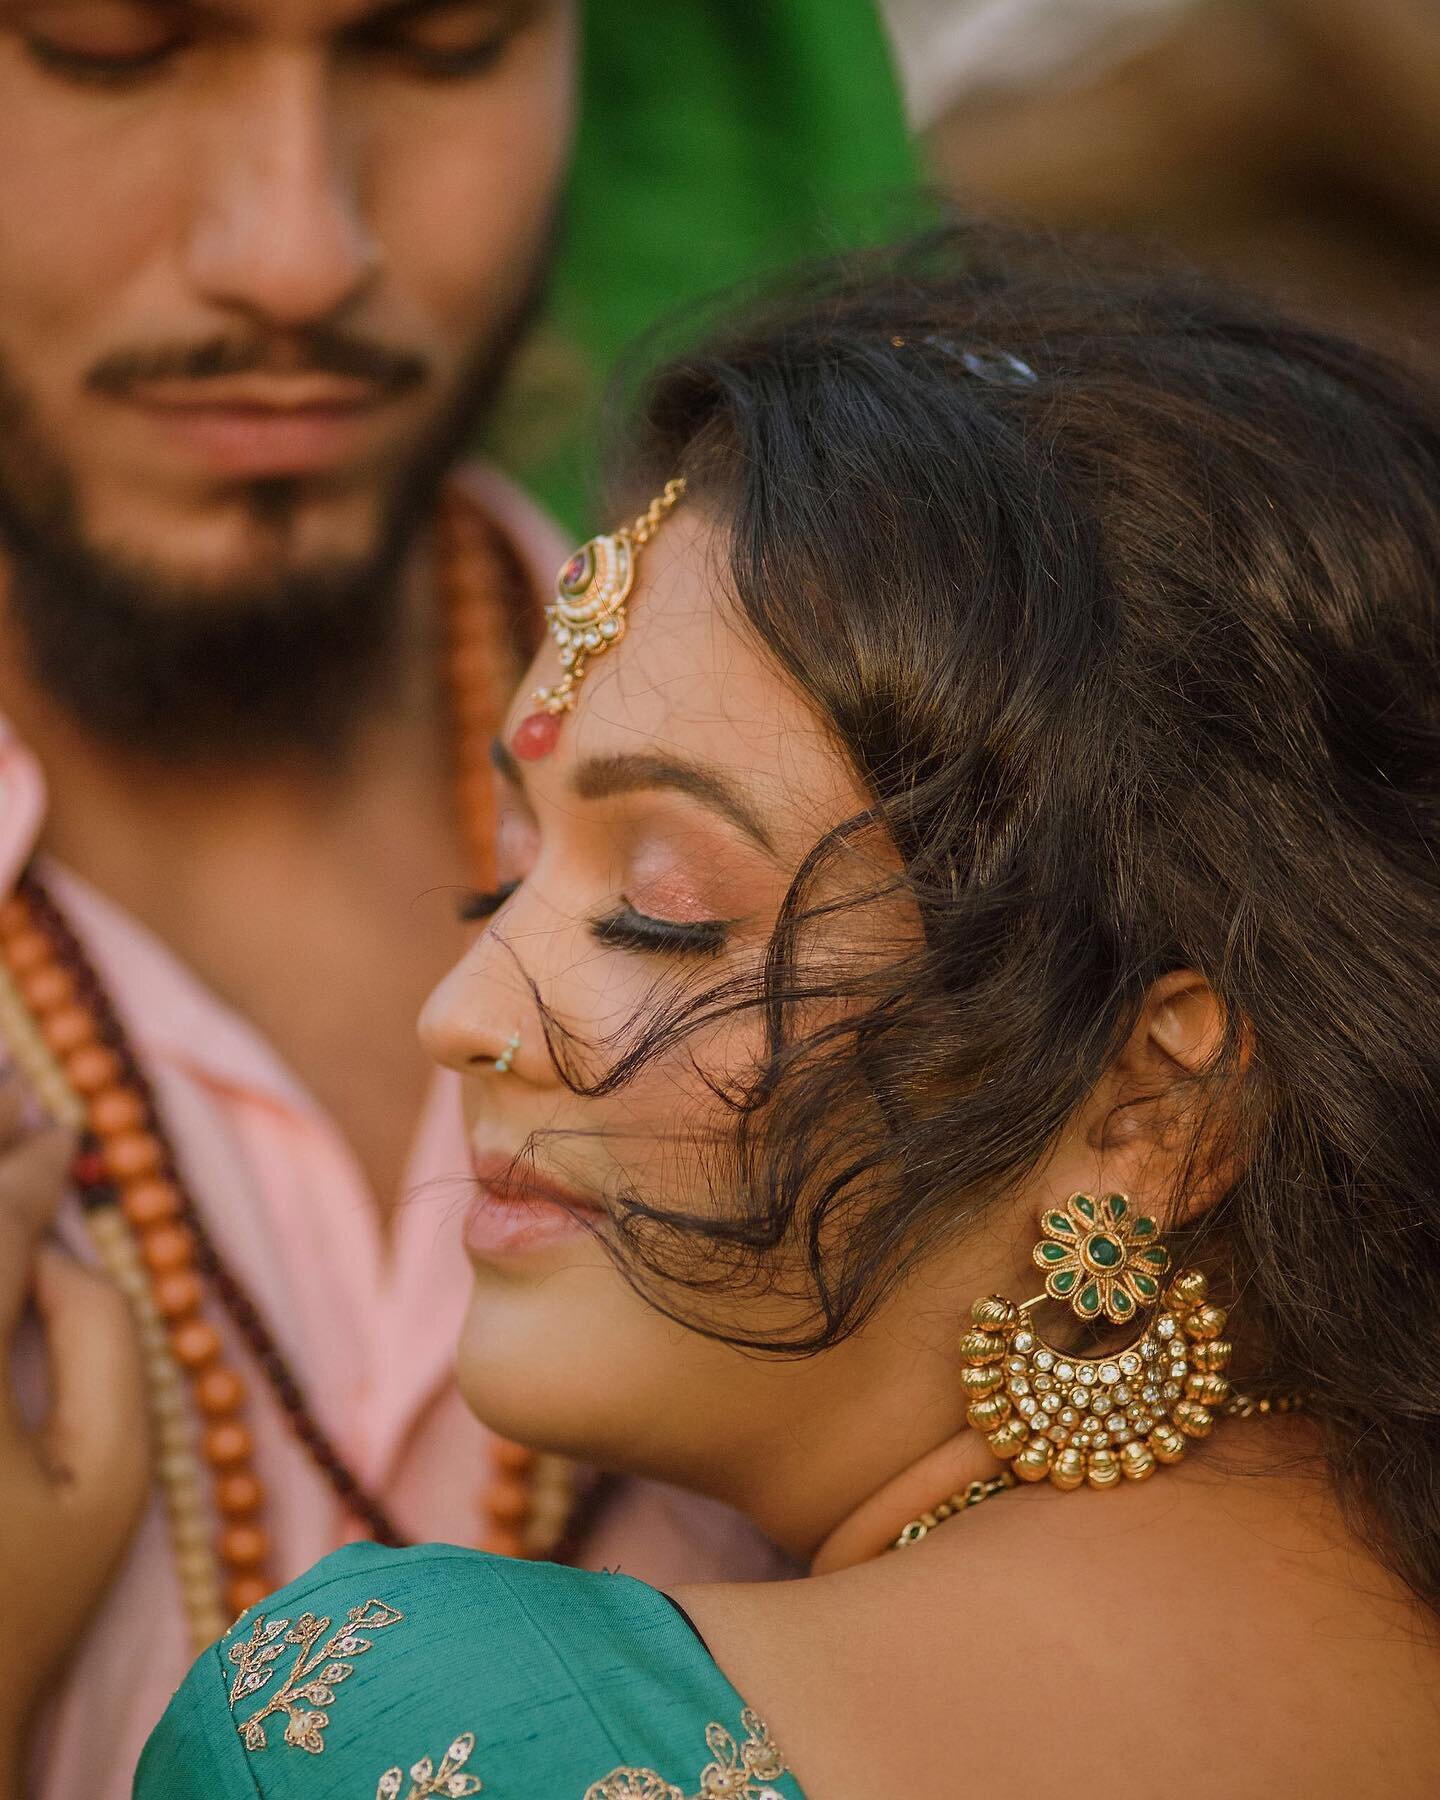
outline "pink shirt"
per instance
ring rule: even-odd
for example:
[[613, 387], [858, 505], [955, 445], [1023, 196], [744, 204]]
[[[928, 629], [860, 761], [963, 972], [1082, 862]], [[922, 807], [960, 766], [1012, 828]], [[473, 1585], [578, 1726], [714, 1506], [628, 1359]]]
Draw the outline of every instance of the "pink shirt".
[[[260, 1305], [318, 1417], [358, 1476], [415, 1539], [475, 1543], [480, 1529], [479, 1499], [488, 1471], [488, 1434], [465, 1408], [451, 1380], [451, 1360], [470, 1283], [459, 1235], [467, 1188], [467, 1158], [454, 1077], [437, 1075], [413, 1140], [402, 1205], [387, 1236], [362, 1171], [337, 1128], [258, 1032], [203, 987], [152, 934], [70, 872], [49, 862], [43, 875], [82, 937], [150, 1074], [177, 1153], [221, 1252]], [[157, 1496], [39, 1731], [30, 1795], [41, 1800], [125, 1800], [142, 1744], [191, 1662], [163, 1511]], [[780, 1573], [780, 1560], [728, 1511], [646, 1483], [619, 1488], [586, 1548], [587, 1564], [617, 1566], [656, 1582]], [[339, 1504], [300, 1448], [246, 1349], [216, 1307], [208, 1308], [234, 1365], [246, 1376], [277, 1585], [354, 1535]], [[46, 807], [44, 778], [35, 758], [0, 719], [0, 889], [7, 892], [37, 843]], [[541, 581], [548, 583], [566, 548], [531, 506], [492, 475], [475, 473], [472, 482]], [[62, 1222], [67, 1241], [86, 1252], [78, 1206]], [[21, 1366], [28, 1387], [38, 1371]]]

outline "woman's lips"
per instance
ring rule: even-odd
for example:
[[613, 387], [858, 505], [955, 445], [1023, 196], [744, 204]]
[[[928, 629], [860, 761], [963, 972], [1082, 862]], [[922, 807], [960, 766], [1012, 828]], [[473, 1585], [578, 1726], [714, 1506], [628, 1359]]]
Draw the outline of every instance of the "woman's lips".
[[605, 1214], [595, 1201], [549, 1181], [513, 1159], [476, 1156], [473, 1160], [477, 1188], [466, 1218], [463, 1235], [467, 1252], [482, 1260], [517, 1256], [590, 1235]]

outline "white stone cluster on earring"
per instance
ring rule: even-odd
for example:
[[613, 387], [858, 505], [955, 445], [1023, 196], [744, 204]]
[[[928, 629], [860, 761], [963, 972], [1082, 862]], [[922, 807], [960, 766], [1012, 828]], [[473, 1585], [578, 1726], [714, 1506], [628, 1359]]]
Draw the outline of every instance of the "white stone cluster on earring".
[[493, 1073], [504, 1075], [511, 1070], [515, 1056], [520, 1046], [520, 1034], [518, 1030], [511, 1035], [501, 1054], [493, 1061]]

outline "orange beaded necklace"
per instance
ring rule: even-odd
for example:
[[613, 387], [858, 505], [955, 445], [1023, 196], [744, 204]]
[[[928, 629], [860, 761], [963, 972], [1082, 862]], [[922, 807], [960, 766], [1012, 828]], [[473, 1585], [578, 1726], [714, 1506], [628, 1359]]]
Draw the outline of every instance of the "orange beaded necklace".
[[[217, 1302], [243, 1336], [301, 1443], [356, 1523], [381, 1542], [403, 1542], [382, 1506], [364, 1491], [314, 1418], [256, 1306], [222, 1260], [182, 1177], [147, 1080], [84, 949], [32, 871], [0, 910], [0, 1034], [46, 1110], [80, 1137], [73, 1175], [96, 1253], [130, 1302], [144, 1352], [150, 1420], [175, 1561], [192, 1642], [201, 1649], [272, 1587], [262, 1485], [255, 1471], [244, 1380], [228, 1362], [206, 1304]], [[479, 880], [488, 878], [493, 824], [489, 750], [497, 703], [506, 683], [507, 640], [535, 632], [530, 586], [512, 550], [473, 503], [453, 492], [442, 506], [438, 547], [445, 630], [444, 669], [453, 718], [457, 790], [468, 851]], [[550, 1555], [566, 1534], [573, 1504], [568, 1464], [498, 1440], [491, 1477], [480, 1496], [481, 1547], [513, 1555]]]

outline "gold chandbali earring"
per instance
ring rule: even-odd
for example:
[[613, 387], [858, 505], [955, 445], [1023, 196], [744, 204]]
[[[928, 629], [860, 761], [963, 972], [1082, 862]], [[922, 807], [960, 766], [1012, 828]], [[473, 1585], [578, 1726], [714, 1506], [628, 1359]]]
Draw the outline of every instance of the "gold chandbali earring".
[[[972, 1306], [973, 1327], [960, 1341], [968, 1421], [1021, 1481], [1049, 1480], [1061, 1490], [1114, 1487], [1123, 1477], [1140, 1482], [1185, 1455], [1187, 1440], [1205, 1438], [1231, 1395], [1225, 1310], [1209, 1303], [1207, 1278], [1198, 1270], [1184, 1269], [1163, 1286], [1171, 1261], [1153, 1219], [1133, 1212], [1128, 1197], [1115, 1193], [1099, 1198], [1077, 1193], [1061, 1209], [1044, 1211], [1032, 1259], [1046, 1274], [1044, 1293], [1018, 1304], [999, 1295], [983, 1297]], [[1047, 1297], [1068, 1304], [1082, 1322], [1132, 1323], [1141, 1313], [1152, 1313], [1138, 1338], [1122, 1350], [1087, 1356], [1056, 1348], [1039, 1335], [1032, 1314]]]

